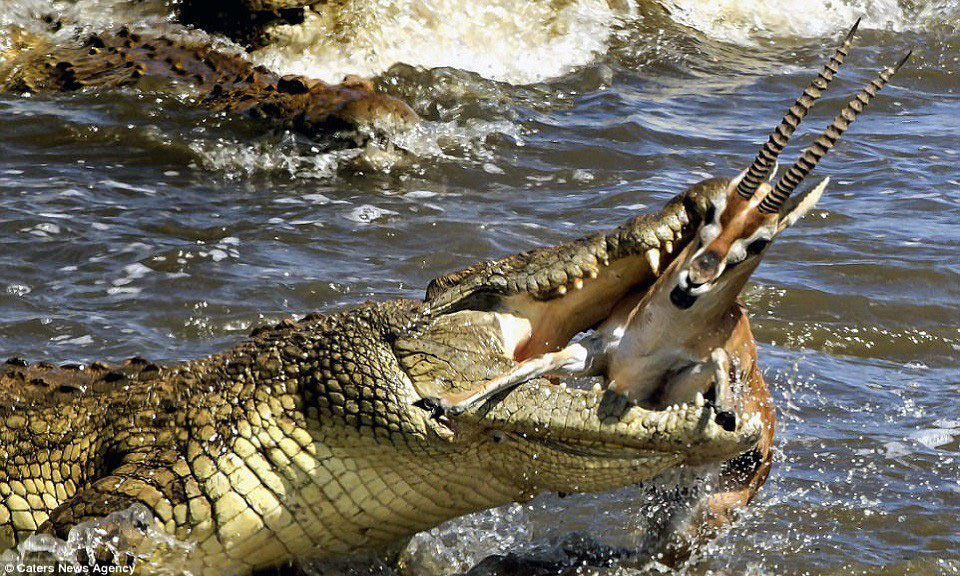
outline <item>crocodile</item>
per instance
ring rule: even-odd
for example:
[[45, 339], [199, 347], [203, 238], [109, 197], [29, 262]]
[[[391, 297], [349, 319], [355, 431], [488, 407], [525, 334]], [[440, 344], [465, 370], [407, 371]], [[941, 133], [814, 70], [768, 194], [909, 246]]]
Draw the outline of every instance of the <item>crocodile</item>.
[[302, 24], [305, 20], [307, 7], [321, 2], [318, 0], [181, 0], [177, 7], [177, 16], [182, 23], [199, 28], [212, 33], [221, 34], [249, 49], [261, 48], [270, 42], [267, 31], [270, 26], [281, 24], [289, 25]]
[[[437, 414], [423, 405], [422, 399], [470, 388], [525, 358], [564, 346], [574, 335], [599, 323], [620, 300], [649, 287], [657, 277], [650, 253], [667, 263], [698, 228], [718, 187], [726, 188], [728, 179], [697, 184], [668, 203], [659, 214], [639, 215], [611, 231], [478, 264], [431, 281], [424, 299], [395, 299], [328, 314], [316, 314], [259, 329], [233, 349], [200, 359], [165, 365], [137, 358], [121, 364], [58, 365], [12, 358], [0, 370], [0, 550], [10, 548], [36, 532], [66, 537], [72, 527], [137, 505], [150, 510], [156, 528], [195, 545], [196, 573], [245, 572], [297, 559], [384, 550], [412, 535], [460, 515], [534, 497], [546, 491], [569, 493], [608, 490], [649, 480], [665, 470], [726, 462], [769, 442], [773, 429], [754, 411], [738, 414], [735, 426], [720, 422], [712, 404], [691, 403], [664, 410], [647, 410], [600, 389], [566, 386], [541, 378], [456, 415]], [[746, 315], [739, 310], [739, 337], [730, 347], [731, 354], [757, 359]], [[763, 386], [758, 370], [751, 370], [754, 385]], [[751, 461], [747, 482], [760, 462]]]
[[0, 53], [0, 90], [17, 93], [66, 92], [87, 88], [107, 89], [132, 86], [148, 89], [170, 89], [172, 83], [204, 109], [246, 115], [271, 122], [314, 138], [340, 146], [364, 141], [364, 137], [388, 135], [418, 122], [418, 115], [403, 101], [377, 90], [370, 80], [350, 75], [337, 85], [298, 75], [279, 75], [262, 66], [255, 65], [240, 54], [217, 48], [208, 42], [148, 32], [138, 33], [123, 27], [115, 31], [92, 34], [75, 45], [52, 45], [38, 36], [14, 29], [7, 54]]

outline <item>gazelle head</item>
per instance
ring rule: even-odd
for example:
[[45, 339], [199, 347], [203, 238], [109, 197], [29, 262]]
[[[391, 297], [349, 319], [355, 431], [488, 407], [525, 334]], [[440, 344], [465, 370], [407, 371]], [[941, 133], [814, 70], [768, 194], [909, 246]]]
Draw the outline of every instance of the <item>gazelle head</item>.
[[813, 187], [794, 195], [796, 189], [836, 143], [842, 134], [909, 57], [909, 53], [896, 65], [886, 68], [845, 106], [821, 135], [774, 184], [777, 158], [802, 120], [825, 90], [846, 56], [858, 24], [859, 19], [829, 61], [788, 112], [761, 149], [751, 166], [732, 181], [714, 181], [706, 183], [708, 192], [708, 207], [693, 246], [678, 269], [677, 282], [670, 295], [671, 303], [682, 309], [690, 308], [703, 295], [717, 291], [721, 287], [731, 288], [734, 297], [759, 263], [764, 252], [775, 237], [798, 220], [816, 204], [829, 182], [828, 177]]

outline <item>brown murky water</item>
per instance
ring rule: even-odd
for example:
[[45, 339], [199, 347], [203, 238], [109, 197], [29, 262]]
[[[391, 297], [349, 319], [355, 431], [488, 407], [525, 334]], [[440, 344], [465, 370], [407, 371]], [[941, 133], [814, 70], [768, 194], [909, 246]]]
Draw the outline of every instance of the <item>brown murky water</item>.
[[[692, 574], [960, 574], [960, 223], [960, 6], [956, 2], [834, 1], [671, 1], [669, 14], [658, 5], [583, 0], [558, 2], [356, 0], [339, 16], [350, 37], [332, 37], [316, 29], [285, 30], [286, 45], [252, 56], [275, 67], [334, 78], [345, 72], [378, 73], [380, 85], [410, 101], [429, 122], [401, 143], [414, 154], [399, 165], [378, 152], [322, 154], [301, 138], [191, 109], [174, 97], [140, 92], [0, 98], [0, 354], [61, 361], [145, 355], [161, 361], [191, 358], [228, 347], [257, 324], [311, 311], [340, 309], [365, 300], [420, 295], [429, 278], [467, 264], [608, 228], [661, 203], [697, 179], [740, 170], [825, 56], [840, 32], [865, 13], [860, 40], [835, 86], [806, 123], [824, 126], [843, 101], [879, 69], [913, 47], [915, 57], [817, 172], [834, 180], [818, 211], [776, 244], [746, 294], [767, 375], [780, 409], [779, 450], [773, 474], [744, 518], [686, 571]], [[635, 490], [609, 494], [540, 500], [459, 520], [416, 539], [415, 556], [426, 574], [465, 571], [491, 554], [509, 552], [562, 561], [561, 542], [578, 533], [601, 545], [630, 547], [644, 523]], [[83, 28], [161, 21], [170, 16], [161, 2], [0, 0], [0, 24], [25, 24], [39, 11], [52, 9]], [[614, 560], [611, 566], [582, 573], [636, 574]]]

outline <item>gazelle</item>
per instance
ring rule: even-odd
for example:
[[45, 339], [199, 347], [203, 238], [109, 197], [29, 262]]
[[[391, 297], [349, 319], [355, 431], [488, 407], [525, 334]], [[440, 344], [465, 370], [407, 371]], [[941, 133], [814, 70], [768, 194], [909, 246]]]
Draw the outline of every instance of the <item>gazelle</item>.
[[[739, 413], [760, 415], [764, 431], [755, 449], [725, 463], [719, 470], [703, 472], [712, 478], [707, 494], [682, 482], [661, 513], [666, 515], [659, 533], [653, 534], [650, 549], [669, 565], [686, 559], [695, 545], [732, 520], [735, 510], [747, 504], [765, 481], [771, 467], [775, 414], [768, 389], [756, 367], [756, 346], [738, 296], [773, 240], [814, 207], [829, 183], [828, 177], [807, 190], [793, 194], [845, 131], [909, 57], [909, 53], [895, 65], [887, 68], [851, 99], [819, 137], [775, 183], [776, 160], [803, 119], [837, 73], [851, 45], [859, 20], [827, 63], [769, 136], [751, 165], [734, 179], [709, 179], [694, 186], [709, 202], [692, 240], [677, 253], [647, 292], [623, 300], [589, 335], [561, 349], [526, 358], [505, 373], [459, 395], [430, 399], [434, 410], [453, 414], [538, 376], [603, 376], [611, 393], [651, 409], [674, 409], [676, 404], [715, 402], [719, 423], [728, 429], [736, 425], [734, 403], [740, 403]], [[660, 269], [660, 254], [655, 251], [647, 255], [652, 270]]]
[[[437, 408], [454, 414], [499, 392], [539, 376], [605, 376], [608, 388], [647, 408], [663, 409], [679, 403], [704, 401], [710, 391], [720, 408], [732, 401], [729, 379], [730, 363], [724, 348], [737, 324], [737, 297], [774, 239], [814, 207], [830, 181], [827, 177], [811, 189], [792, 194], [882, 87], [910, 56], [884, 70], [846, 105], [810, 148], [773, 184], [777, 158], [798, 126], [842, 65], [858, 25], [854, 26], [826, 65], [790, 109], [759, 152], [751, 166], [734, 179], [711, 179], [696, 185], [706, 190], [709, 206], [693, 240], [670, 263], [646, 293], [623, 301], [591, 334], [558, 351], [545, 353], [519, 362], [513, 369], [458, 397], [436, 398]], [[732, 412], [721, 412], [722, 417], [732, 417]], [[660, 263], [651, 261], [653, 269]]]

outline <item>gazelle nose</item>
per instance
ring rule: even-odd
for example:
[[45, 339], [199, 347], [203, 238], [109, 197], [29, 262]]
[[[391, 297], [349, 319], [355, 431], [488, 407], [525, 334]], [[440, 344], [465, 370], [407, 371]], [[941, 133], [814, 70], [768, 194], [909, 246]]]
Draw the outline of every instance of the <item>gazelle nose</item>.
[[715, 278], [720, 262], [720, 258], [718, 254], [712, 251], [708, 251], [695, 258], [691, 264], [689, 277], [690, 283], [698, 285], [711, 281]]

